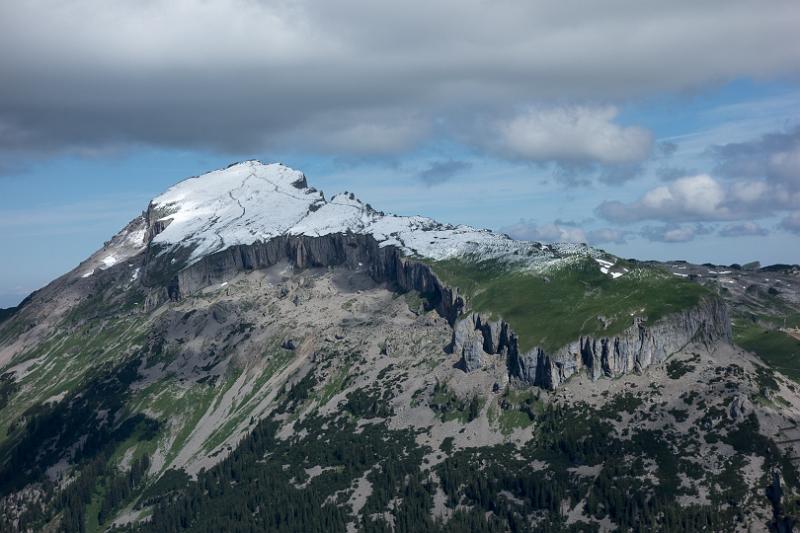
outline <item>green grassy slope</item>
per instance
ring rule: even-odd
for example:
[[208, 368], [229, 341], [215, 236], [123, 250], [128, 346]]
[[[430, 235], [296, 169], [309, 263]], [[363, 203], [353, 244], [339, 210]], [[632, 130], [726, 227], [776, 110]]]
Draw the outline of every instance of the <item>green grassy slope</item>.
[[448, 285], [458, 287], [461, 294], [465, 295], [472, 310], [504, 318], [520, 337], [520, 347], [524, 351], [538, 345], [547, 350], [554, 350], [576, 339], [581, 335], [593, 334], [612, 335], [618, 334], [632, 324], [634, 316], [643, 316], [652, 322], [669, 314], [697, 305], [701, 298], [709, 293], [708, 289], [655, 268], [627, 265], [629, 272], [616, 279], [602, 273], [593, 259], [586, 259], [542, 273], [520, 271], [496, 261], [471, 262], [454, 259], [429, 263], [437, 275]]
[[800, 383], [800, 342], [781, 329], [800, 327], [800, 309], [797, 305], [773, 293], [750, 286], [744, 296], [733, 301], [733, 331], [735, 343], [760, 357], [765, 364]]
[[734, 327], [734, 338], [736, 343], [742, 347], [756, 354], [770, 366], [796, 381], [800, 382], [800, 341], [779, 330], [767, 329], [756, 324]]

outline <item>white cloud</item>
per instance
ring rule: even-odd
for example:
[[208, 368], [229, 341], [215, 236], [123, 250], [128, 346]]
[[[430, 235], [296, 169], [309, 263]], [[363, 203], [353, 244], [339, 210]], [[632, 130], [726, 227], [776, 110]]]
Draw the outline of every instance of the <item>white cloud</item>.
[[693, 229], [688, 227], [678, 227], [676, 228], [671, 228], [667, 229], [662, 233], [662, 237], [665, 242], [685, 242], [693, 239], [695, 234]]
[[315, 121], [312, 128], [299, 131], [290, 142], [297, 146], [304, 146], [308, 149], [315, 149], [333, 153], [357, 153], [361, 155], [389, 155], [411, 150], [426, 137], [430, 126], [423, 119], [402, 117], [380, 116], [378, 117], [355, 117], [342, 124], [336, 119], [323, 121], [319, 123]]
[[770, 194], [770, 187], [765, 181], [737, 181], [732, 184], [730, 192], [733, 198], [738, 201], [745, 203], [753, 203], [760, 202]]
[[583, 243], [587, 242], [587, 236], [583, 229], [577, 227], [554, 224], [548, 224], [538, 225], [533, 221], [520, 220], [519, 222], [511, 226], [501, 228], [501, 231], [516, 239], [533, 241], [554, 242], [572, 242]]
[[681, 178], [676, 180], [668, 186], [659, 187], [646, 193], [642, 200], [643, 207], [656, 211], [673, 210], [678, 208], [688, 213], [696, 214], [702, 217], [713, 217], [717, 215], [725, 198], [725, 193], [721, 185], [708, 175], [703, 174], [694, 176]]
[[551, 108], [533, 108], [499, 125], [500, 141], [499, 149], [513, 157], [534, 161], [546, 162], [623, 164], [641, 161], [648, 156], [652, 148], [652, 134], [640, 127], [624, 127], [613, 122], [619, 112], [613, 107], [562, 106]]
[[800, 205], [800, 191], [789, 191], [780, 185], [772, 184], [762, 179], [730, 181], [717, 179], [707, 174], [698, 174], [677, 179], [667, 184], [656, 187], [645, 192], [639, 200], [629, 203], [617, 201], [605, 201], [596, 208], [597, 215], [615, 223], [630, 223], [648, 220], [657, 220], [669, 222], [687, 222], [741, 220], [769, 216], [796, 205]]
[[609, 220], [621, 223], [645, 220], [717, 220], [731, 218], [731, 213], [726, 205], [727, 192], [719, 182], [707, 174], [679, 178], [668, 185], [659, 186], [646, 192], [638, 201], [628, 204], [615, 201], [604, 202], [596, 209], [599, 215]]

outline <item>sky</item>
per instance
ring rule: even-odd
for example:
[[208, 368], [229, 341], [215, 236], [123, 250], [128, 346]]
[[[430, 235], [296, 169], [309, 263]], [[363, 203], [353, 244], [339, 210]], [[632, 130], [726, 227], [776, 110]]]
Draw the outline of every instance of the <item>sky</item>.
[[655, 1], [407, 0], [403, 2], [340, 0], [260, 1], [256, 0], [35, 0], [0, 3], [0, 278], [0, 307], [16, 305], [25, 295], [71, 269], [147, 207], [148, 200], [181, 179], [246, 159], [282, 162], [306, 173], [309, 183], [330, 195], [347, 189], [380, 210], [494, 229], [522, 239], [586, 242], [624, 257], [718, 263], [800, 263], [800, 4], [794, 0]]

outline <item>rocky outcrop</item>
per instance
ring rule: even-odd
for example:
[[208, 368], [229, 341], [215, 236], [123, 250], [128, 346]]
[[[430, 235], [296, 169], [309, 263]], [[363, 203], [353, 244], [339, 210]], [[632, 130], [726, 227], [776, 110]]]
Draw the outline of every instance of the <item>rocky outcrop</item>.
[[654, 323], [637, 318], [628, 329], [615, 336], [584, 336], [551, 353], [538, 346], [520, 354], [518, 336], [507, 323], [499, 319], [491, 320], [477, 312], [461, 317], [467, 305], [456, 289], [446, 286], [428, 265], [412, 257], [407, 257], [395, 246], [382, 246], [370, 235], [339, 233], [317, 237], [287, 235], [249, 245], [233, 246], [204, 258], [185, 268], [179, 268], [189, 252], [175, 259], [152, 252], [145, 264], [145, 283], [152, 287], [146, 305], [152, 307], [167, 299], [176, 300], [210, 285], [226, 281], [240, 272], [264, 268], [286, 260], [298, 268], [341, 266], [352, 269], [365, 269], [377, 282], [388, 283], [399, 291], [417, 290], [427, 299], [428, 306], [447, 319], [454, 329], [450, 350], [459, 355], [465, 371], [473, 371], [482, 367], [489, 357], [506, 358], [510, 376], [525, 383], [554, 390], [576, 373], [585, 370], [591, 378], [615, 377], [632, 372], [639, 372], [655, 363], [661, 362], [693, 340], [706, 342], [727, 341], [731, 339], [730, 324], [724, 303], [718, 298], [709, 297], [696, 307], [669, 316]]
[[452, 351], [460, 355], [464, 370], [468, 372], [480, 369], [484, 362], [483, 360], [486, 353], [483, 349], [484, 339], [482, 332], [475, 327], [472, 319], [474, 315], [471, 315], [469, 320], [461, 320], [456, 323], [453, 334]]
[[773, 515], [772, 521], [768, 524], [769, 530], [778, 533], [790, 533], [795, 530], [796, 521], [793, 517], [785, 515], [784, 502], [784, 491], [781, 485], [781, 472], [777, 469], [772, 470], [772, 480], [770, 484], [766, 489], [765, 493], [772, 507]]
[[168, 214], [159, 209], [152, 203], [149, 203], [147, 210], [142, 213], [147, 225], [146, 238], [146, 242], [150, 243], [155, 237], [167, 228], [173, 219], [165, 218], [163, 216]]
[[753, 404], [747, 396], [743, 394], [735, 395], [729, 404], [728, 413], [731, 419], [735, 421], [740, 421], [745, 419], [753, 410]]
[[471, 313], [454, 324], [453, 340], [450, 348], [452, 352], [461, 356], [463, 368], [467, 371], [473, 371], [481, 368], [489, 357], [517, 358], [517, 336], [503, 320], [490, 321], [480, 314], [476, 313]]
[[465, 369], [472, 370], [480, 368], [485, 357], [499, 356], [507, 358], [510, 375], [523, 382], [554, 390], [573, 375], [584, 370], [594, 380], [603, 377], [616, 377], [633, 372], [640, 372], [653, 364], [661, 362], [691, 342], [729, 342], [731, 338], [730, 322], [724, 302], [717, 297], [707, 297], [698, 306], [668, 316], [652, 324], [641, 318], [634, 320], [633, 324], [618, 335], [606, 337], [584, 336], [551, 353], [538, 346], [520, 354], [517, 336], [503, 320], [490, 321], [475, 312], [455, 324], [452, 347], [461, 356]]
[[207, 256], [185, 268], [176, 268], [188, 257], [188, 253], [178, 258], [151, 253], [146, 261], [144, 283], [151, 288], [151, 305], [167, 297], [174, 300], [213, 284], [228, 280], [240, 272], [270, 267], [281, 261], [288, 261], [300, 269], [318, 267], [341, 266], [353, 269], [365, 269], [378, 282], [391, 284], [399, 291], [416, 290], [424, 296], [431, 307], [453, 325], [463, 310], [464, 302], [457, 291], [443, 284], [429, 266], [415, 259], [406, 257], [395, 246], [382, 246], [370, 235], [346, 233], [338, 233], [319, 237], [299, 236], [282, 236], [250, 245], [232, 246], [220, 252]]

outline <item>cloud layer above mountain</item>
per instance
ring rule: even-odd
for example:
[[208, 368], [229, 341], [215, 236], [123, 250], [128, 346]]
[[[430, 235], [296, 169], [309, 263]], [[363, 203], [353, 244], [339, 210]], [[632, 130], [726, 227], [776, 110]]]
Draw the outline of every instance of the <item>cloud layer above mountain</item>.
[[[372, 155], [401, 154], [431, 139], [452, 138], [467, 145], [526, 160], [565, 163], [632, 164], [642, 159], [651, 148], [651, 135], [643, 127], [620, 122], [609, 103], [664, 91], [688, 89], [745, 76], [773, 76], [795, 71], [800, 63], [799, 4], [791, 0], [771, 2], [769, 9], [746, 1], [605, 2], [601, 5], [574, 0], [552, 3], [517, 0], [487, 3], [480, 0], [385, 2], [301, 0], [296, 2], [169, 0], [124, 1], [120, 0], [37, 0], [0, 4], [0, 73], [0, 150], [6, 154], [91, 153], [137, 144], [237, 152], [301, 147], [322, 153]], [[794, 161], [765, 161], [777, 171]], [[625, 170], [614, 170], [608, 181], [619, 181]], [[719, 155], [723, 165], [731, 160], [722, 150]], [[487, 143], [487, 130], [498, 134]]]

